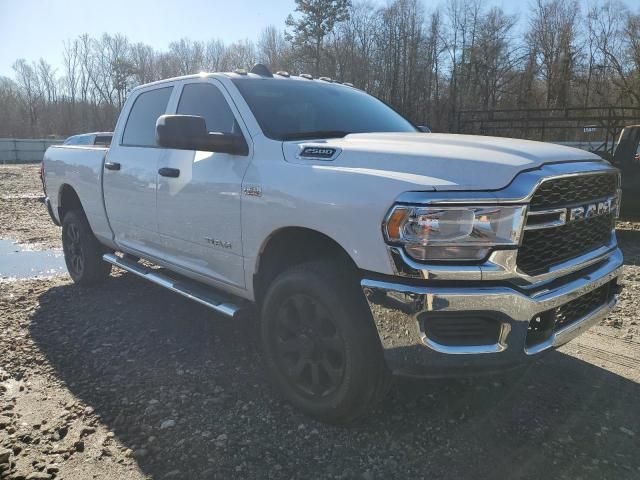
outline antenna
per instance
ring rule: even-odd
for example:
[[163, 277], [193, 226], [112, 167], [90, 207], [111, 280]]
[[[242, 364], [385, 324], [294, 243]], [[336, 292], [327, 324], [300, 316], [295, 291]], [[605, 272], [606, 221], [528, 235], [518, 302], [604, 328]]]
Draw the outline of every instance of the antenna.
[[273, 75], [269, 68], [263, 64], [258, 64], [254, 65], [250, 72], [251, 73], [259, 75], [265, 77], [273, 77]]

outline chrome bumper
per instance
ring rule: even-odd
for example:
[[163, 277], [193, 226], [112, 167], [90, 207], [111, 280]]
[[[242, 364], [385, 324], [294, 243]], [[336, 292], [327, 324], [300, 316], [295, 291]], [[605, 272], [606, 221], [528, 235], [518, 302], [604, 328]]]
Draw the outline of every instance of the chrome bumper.
[[[396, 373], [423, 376], [450, 376], [504, 370], [527, 361], [534, 355], [566, 343], [605, 317], [616, 304], [617, 294], [584, 316], [554, 332], [544, 342], [527, 347], [526, 341], [529, 322], [537, 315], [570, 302], [621, 276], [623, 259], [621, 251], [617, 247], [587, 273], [581, 276], [572, 275], [565, 283], [551, 284], [532, 293], [507, 286], [488, 286], [481, 281], [458, 287], [444, 286], [438, 281], [416, 285], [365, 279], [360, 282], [369, 303], [389, 367]], [[497, 343], [487, 345], [446, 346], [428, 338], [418, 317], [439, 312], [493, 312], [501, 321]]]

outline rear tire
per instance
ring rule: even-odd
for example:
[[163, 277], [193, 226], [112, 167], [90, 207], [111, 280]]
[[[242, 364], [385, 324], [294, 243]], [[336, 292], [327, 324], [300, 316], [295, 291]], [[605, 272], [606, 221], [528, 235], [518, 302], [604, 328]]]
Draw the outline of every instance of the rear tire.
[[381, 346], [366, 302], [352, 269], [335, 262], [326, 261], [301, 264], [284, 272], [277, 277], [266, 293], [261, 312], [261, 342], [267, 368], [274, 383], [289, 402], [308, 415], [328, 423], [346, 423], [366, 413], [385, 394], [389, 384], [389, 374], [383, 358]]
[[65, 260], [69, 274], [76, 284], [88, 286], [103, 282], [109, 275], [111, 271], [111, 264], [103, 261], [102, 256], [104, 252], [104, 248], [97, 240], [93, 234], [84, 213], [78, 210], [73, 210], [64, 215], [62, 227], [62, 241]]

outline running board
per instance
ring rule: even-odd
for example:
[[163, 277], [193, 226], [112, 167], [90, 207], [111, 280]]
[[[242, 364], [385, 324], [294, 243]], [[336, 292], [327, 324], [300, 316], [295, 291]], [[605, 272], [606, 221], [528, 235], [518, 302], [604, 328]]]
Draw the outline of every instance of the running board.
[[230, 301], [225, 295], [212, 291], [213, 287], [208, 287], [193, 280], [182, 278], [174, 278], [166, 274], [147, 267], [131, 260], [119, 257], [111, 253], [103, 254], [103, 260], [119, 268], [132, 273], [148, 280], [157, 285], [161, 286], [197, 302], [217, 312], [229, 317], [233, 318], [240, 312], [241, 308]]

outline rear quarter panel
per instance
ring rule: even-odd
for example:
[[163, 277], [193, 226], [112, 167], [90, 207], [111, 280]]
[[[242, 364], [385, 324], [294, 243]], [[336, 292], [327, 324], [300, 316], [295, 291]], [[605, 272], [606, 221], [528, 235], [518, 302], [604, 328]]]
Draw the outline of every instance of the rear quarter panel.
[[102, 192], [102, 178], [103, 162], [109, 148], [89, 146], [52, 146], [45, 151], [44, 160], [46, 193], [50, 199], [54, 214], [58, 219], [62, 188], [67, 184], [74, 189], [79, 198], [93, 232], [101, 242], [110, 245], [112, 241], [112, 236], [104, 206]]

